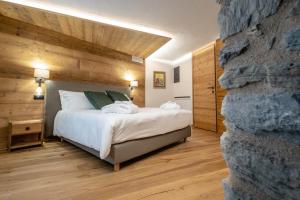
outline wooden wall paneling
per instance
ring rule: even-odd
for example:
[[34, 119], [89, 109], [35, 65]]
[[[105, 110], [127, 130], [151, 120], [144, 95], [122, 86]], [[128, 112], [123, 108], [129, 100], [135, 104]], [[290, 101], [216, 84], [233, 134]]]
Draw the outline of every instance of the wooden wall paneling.
[[34, 101], [33, 96], [37, 85], [34, 80], [33, 75], [34, 71], [33, 66], [33, 61], [40, 60], [46, 63], [50, 73], [50, 80], [57, 80], [86, 82], [92, 82], [110, 85], [124, 86], [127, 87], [130, 83], [124, 79], [126, 73], [131, 73], [134, 78], [139, 81], [139, 87], [133, 91], [134, 97], [134, 102], [140, 106], [144, 106], [145, 102], [145, 66], [141, 64], [131, 62], [131, 56], [126, 54], [102, 48], [81, 40], [67, 36], [15, 20], [0, 16], [0, 84], [0, 151], [7, 149], [8, 125], [8, 120], [17, 120], [38, 119], [44, 117], [44, 101]]
[[[6, 50], [0, 52], [1, 59], [0, 60], [0, 74], [5, 77], [14, 77], [18, 78], [32, 76], [33, 72], [32, 65], [32, 61], [37, 58], [47, 63], [50, 72], [50, 78], [54, 80], [65, 80], [98, 82], [107, 84], [128, 86], [128, 82], [124, 80], [124, 75], [128, 70], [139, 82], [142, 89], [144, 86], [144, 74], [145, 72], [144, 65], [104, 56], [102, 54], [98, 55], [92, 54], [83, 50], [81, 51], [60, 47], [42, 42], [32, 40], [18, 36], [2, 33], [0, 33], [0, 39], [4, 41], [1, 45], [1, 47]], [[110, 78], [113, 73], [114, 79]], [[138, 104], [143, 105], [143, 101]]]
[[194, 124], [193, 122], [194, 127], [212, 131], [216, 131], [216, 110], [215, 87], [215, 65], [214, 44], [211, 44], [199, 50], [198, 50], [193, 53], [193, 116]]
[[226, 90], [225, 90], [222, 88], [221, 87], [218, 81], [218, 80], [223, 73], [223, 70], [220, 65], [219, 59], [220, 55], [220, 51], [223, 46], [223, 43], [221, 39], [218, 39], [216, 42], [216, 46], [215, 51], [216, 59], [215, 64], [216, 62], [216, 87], [217, 111], [217, 133], [219, 134], [223, 134], [226, 130], [224, 123], [223, 124], [224, 118], [221, 113], [222, 103], [223, 100], [226, 94]]
[[[7, 17], [0, 15], [0, 32], [19, 36], [33, 40], [42, 42], [71, 49], [82, 50], [86, 51], [92, 54], [99, 54], [121, 60], [131, 61], [131, 55], [114, 50], [97, 44], [92, 43], [73, 37], [67, 36], [62, 33], [47, 29], [34, 25], [20, 21]], [[1, 6], [1, 1], [0, 4]]]
[[15, 120], [36, 119], [41, 119], [44, 115], [44, 101], [34, 101], [33, 97], [36, 86], [37, 88], [35, 81], [32, 79], [0, 78], [0, 138], [0, 151], [7, 149], [8, 131], [8, 120]]
[[171, 38], [129, 29], [96, 22], [52, 12], [47, 11], [2, 1], [0, 3], [0, 14], [7, 17], [50, 30], [53, 32], [64, 34], [78, 39], [125, 53], [131, 55], [140, 56], [138, 57], [146, 58], [162, 46], [168, 42]]

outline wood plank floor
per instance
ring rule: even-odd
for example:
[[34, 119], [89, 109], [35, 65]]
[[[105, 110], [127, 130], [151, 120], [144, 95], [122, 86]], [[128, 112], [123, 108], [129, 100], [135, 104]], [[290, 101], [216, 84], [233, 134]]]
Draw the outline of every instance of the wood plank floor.
[[85, 200], [94, 199], [107, 200], [105, 199], [124, 200], [186, 200], [195, 199], [214, 200], [223, 199], [223, 190], [220, 182], [228, 175], [228, 171], [220, 151], [219, 138], [217, 134], [197, 129], [194, 129], [191, 137], [188, 142], [170, 146], [164, 149], [122, 165], [120, 172], [113, 172], [112, 166], [81, 150], [67, 143], [51, 142], [46, 144], [42, 147], [24, 150], [20, 150], [9, 153], [0, 154], [0, 199], [83, 199]]

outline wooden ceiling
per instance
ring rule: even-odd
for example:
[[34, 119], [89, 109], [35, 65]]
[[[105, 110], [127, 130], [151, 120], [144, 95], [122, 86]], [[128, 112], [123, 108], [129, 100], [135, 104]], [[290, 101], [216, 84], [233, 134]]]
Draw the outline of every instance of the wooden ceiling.
[[29, 7], [21, 5], [0, 1], [0, 14], [4, 16], [18, 20], [44, 28], [64, 34], [69, 36], [105, 47], [128, 54], [141, 57], [146, 58], [162, 46], [168, 42], [171, 38], [166, 37], [129, 29], [119, 27], [70, 16]]

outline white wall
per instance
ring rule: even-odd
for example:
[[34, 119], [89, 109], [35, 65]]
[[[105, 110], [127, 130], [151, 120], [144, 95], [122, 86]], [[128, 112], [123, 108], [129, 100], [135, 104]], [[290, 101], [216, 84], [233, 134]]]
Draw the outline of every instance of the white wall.
[[[146, 59], [146, 63], [145, 68], [146, 66], [145, 83], [145, 103], [146, 107], [158, 107], [162, 104], [173, 99], [172, 91], [173, 84], [172, 69], [172, 65], [161, 62], [148, 59]], [[166, 88], [164, 89], [154, 89], [153, 86], [153, 72], [155, 71], [162, 71], [166, 72]]]
[[[145, 79], [146, 77], [145, 94], [145, 101], [146, 107], [159, 107], [163, 103], [170, 101], [174, 101], [180, 105], [184, 109], [192, 110], [192, 54], [186, 56], [182, 59], [178, 61], [173, 64], [168, 64], [150, 59], [146, 59], [146, 72]], [[166, 71], [166, 89], [153, 89], [153, 71]], [[173, 67], [180, 66], [180, 83], [174, 83], [173, 79], [174, 73]], [[176, 99], [174, 98], [179, 96], [190, 96], [190, 99]]]
[[[191, 54], [187, 55], [184, 59], [173, 64], [173, 67], [181, 66], [180, 67], [180, 82], [178, 83], [173, 83], [173, 79], [172, 82], [172, 93], [173, 97], [180, 96], [190, 96], [190, 98], [188, 99], [172, 99], [177, 103], [184, 109], [192, 110], [192, 56]], [[173, 69], [172, 70], [172, 78], [173, 76]]]

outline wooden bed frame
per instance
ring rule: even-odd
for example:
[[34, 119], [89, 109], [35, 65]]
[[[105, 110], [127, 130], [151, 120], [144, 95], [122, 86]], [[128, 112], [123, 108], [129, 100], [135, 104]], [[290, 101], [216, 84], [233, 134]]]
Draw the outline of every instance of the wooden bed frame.
[[[185, 142], [187, 138], [191, 136], [191, 126], [184, 127], [185, 128], [167, 133], [151, 137], [134, 140], [112, 145], [111, 150], [109, 156], [105, 160], [113, 165], [114, 165], [114, 171], [119, 171], [121, 163], [153, 151], [177, 142], [183, 141]], [[126, 88], [120, 88], [111, 86], [95, 84], [80, 83], [57, 81], [46, 81], [46, 105], [45, 128], [45, 135], [49, 137], [53, 136], [53, 132], [54, 120], [56, 113], [61, 109], [61, 105], [58, 90], [81, 91], [104, 91], [107, 89], [118, 91], [128, 94], [130, 89]], [[62, 137], [60, 141], [66, 141], [90, 153], [95, 156], [100, 157], [100, 152], [68, 139]]]

